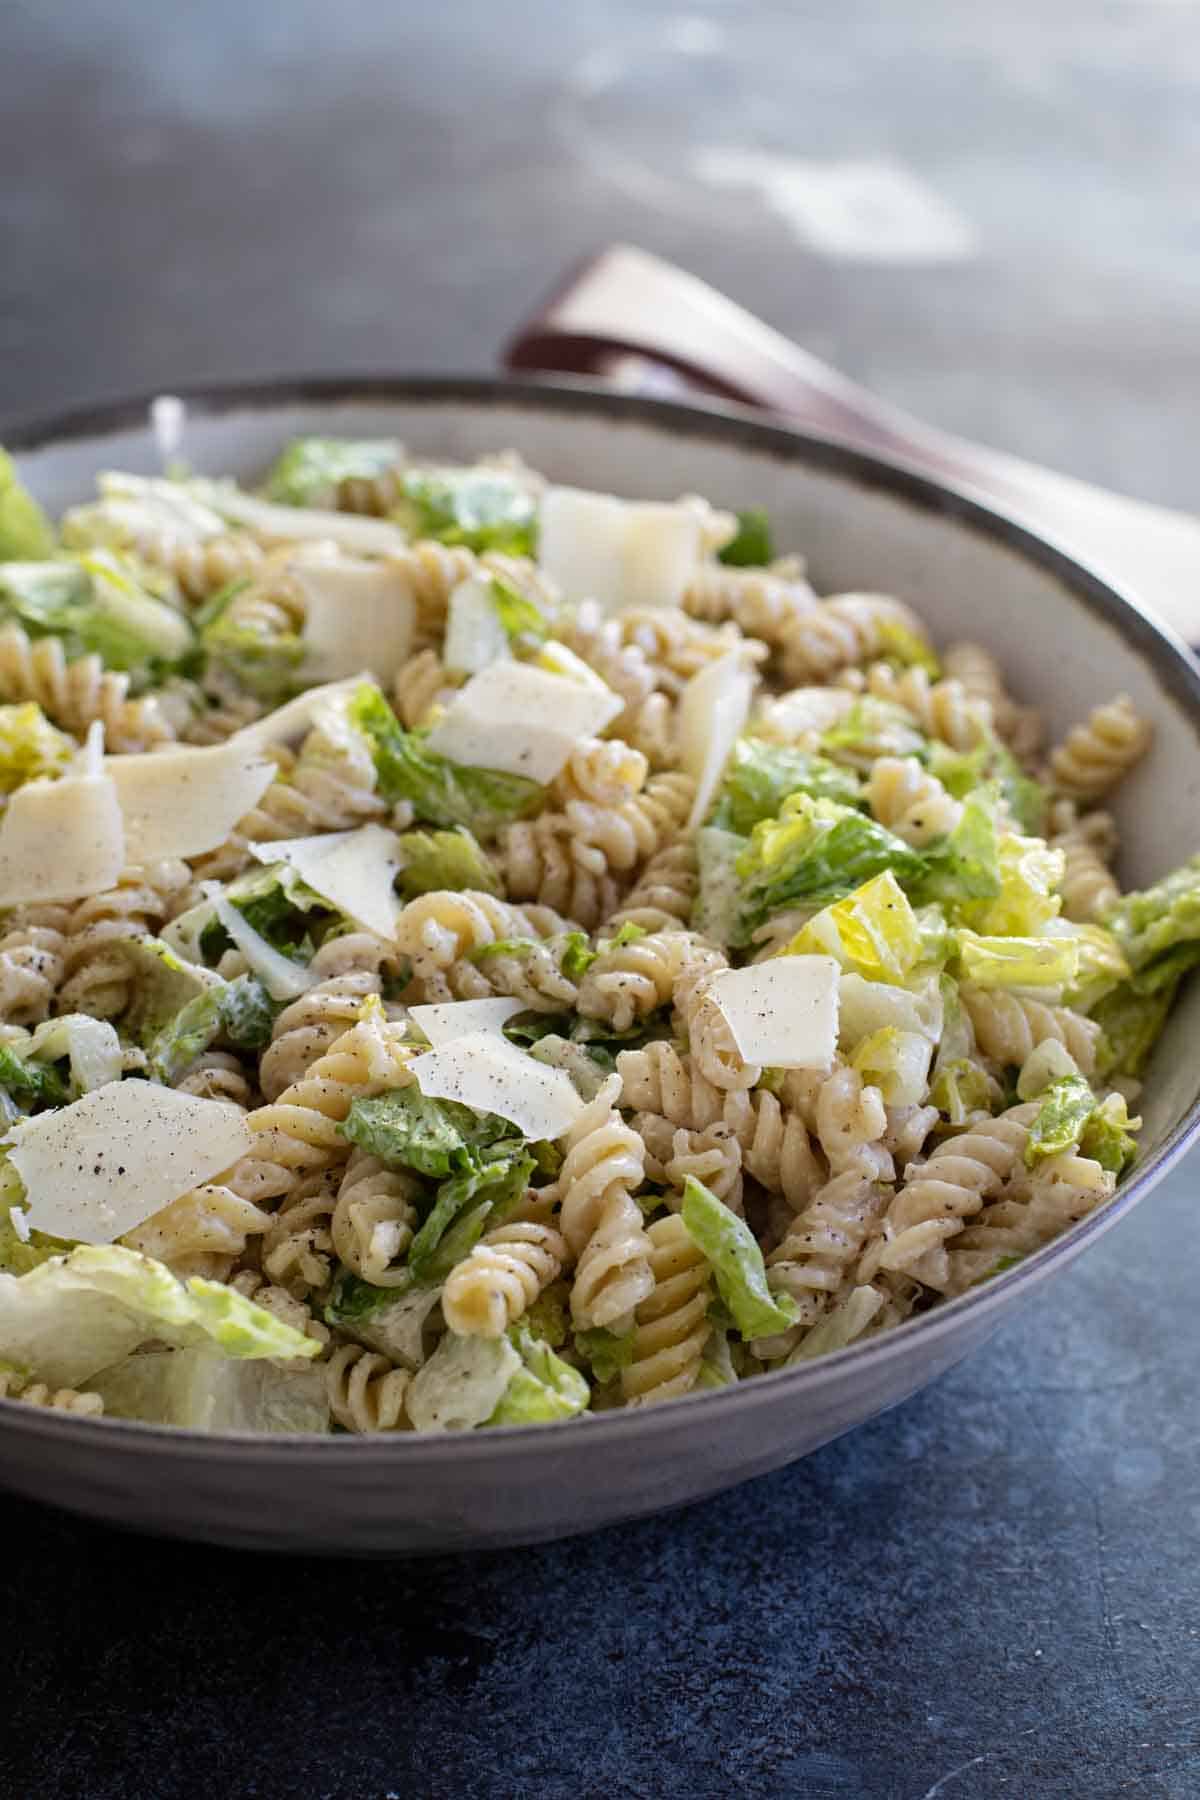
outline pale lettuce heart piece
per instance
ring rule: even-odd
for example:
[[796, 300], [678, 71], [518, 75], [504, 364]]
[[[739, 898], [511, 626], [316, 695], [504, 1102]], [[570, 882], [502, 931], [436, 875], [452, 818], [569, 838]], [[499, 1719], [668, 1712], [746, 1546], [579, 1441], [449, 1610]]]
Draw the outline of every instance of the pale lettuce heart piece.
[[323, 1368], [312, 1364], [282, 1366], [266, 1360], [238, 1361], [209, 1346], [135, 1354], [89, 1378], [89, 1389], [102, 1395], [107, 1415], [212, 1432], [237, 1431], [264, 1433], [327, 1432], [331, 1421]]

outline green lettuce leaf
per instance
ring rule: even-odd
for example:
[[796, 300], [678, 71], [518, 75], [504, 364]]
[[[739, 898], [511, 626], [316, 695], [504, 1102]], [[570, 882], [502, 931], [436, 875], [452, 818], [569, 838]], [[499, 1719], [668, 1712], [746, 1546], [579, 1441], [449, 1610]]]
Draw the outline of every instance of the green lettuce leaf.
[[795, 1322], [798, 1310], [789, 1295], [774, 1295], [768, 1287], [762, 1252], [749, 1227], [697, 1180], [687, 1177], [681, 1213], [687, 1231], [709, 1263], [720, 1296], [742, 1337], [747, 1340], [779, 1333]]
[[1090, 1016], [1101, 1026], [1102, 1035], [1098, 1057], [1098, 1072], [1105, 1077], [1119, 1073], [1136, 1078], [1140, 1076], [1164, 1026], [1174, 1000], [1178, 982], [1174, 981], [1150, 993], [1140, 992], [1127, 980], [1101, 999], [1093, 1008]]
[[1129, 1117], [1125, 1099], [1120, 1093], [1111, 1093], [1096, 1106], [1084, 1127], [1080, 1140], [1080, 1154], [1098, 1162], [1105, 1170], [1120, 1176], [1136, 1158], [1137, 1148], [1135, 1133], [1140, 1128], [1141, 1119]]
[[774, 556], [769, 515], [765, 508], [757, 507], [737, 512], [737, 531], [733, 538], [718, 553], [719, 560], [728, 566], [741, 567], [761, 567], [770, 563]]
[[354, 1100], [347, 1119], [339, 1128], [346, 1140], [389, 1163], [438, 1180], [480, 1168], [481, 1152], [515, 1136], [515, 1128], [507, 1121], [454, 1102], [426, 1097], [415, 1084], [370, 1098]]
[[586, 1410], [590, 1399], [589, 1386], [584, 1376], [558, 1356], [548, 1343], [536, 1336], [523, 1319], [509, 1330], [508, 1337], [521, 1358], [522, 1367], [514, 1372], [500, 1402], [487, 1421], [488, 1425], [542, 1423], [572, 1417]]
[[[306, 885], [289, 863], [277, 863], [263, 866], [255, 864], [227, 885], [223, 896], [274, 949], [305, 960], [333, 926], [342, 923], [342, 916], [321, 896]], [[202, 954], [209, 963], [216, 962], [232, 943], [221, 921], [214, 917], [201, 932], [199, 941]]]
[[1030, 1127], [1024, 1158], [1027, 1167], [1034, 1168], [1039, 1161], [1062, 1152], [1078, 1143], [1083, 1131], [1097, 1104], [1089, 1083], [1081, 1076], [1069, 1076], [1051, 1084], [1044, 1092], [1038, 1112]]
[[862, 1040], [852, 1055], [851, 1064], [867, 1084], [877, 1087], [888, 1105], [909, 1106], [922, 1104], [926, 1096], [933, 1046], [929, 1037], [921, 1032], [886, 1026], [875, 1031]]
[[491, 597], [496, 614], [509, 640], [513, 645], [536, 646], [545, 642], [549, 635], [549, 624], [537, 605], [500, 577], [493, 576], [490, 581]]
[[982, 786], [991, 786], [998, 792], [1021, 832], [1037, 838], [1043, 832], [1048, 802], [1046, 790], [1025, 772], [1007, 747], [999, 739], [991, 738], [970, 751], [958, 751], [937, 740], [930, 742], [926, 765], [954, 797], [963, 799]]
[[44, 512], [20, 481], [12, 458], [0, 448], [0, 563], [12, 561], [39, 561], [53, 556], [56, 549], [54, 532]]
[[865, 815], [835, 802], [797, 794], [786, 800], [779, 817], [756, 825], [749, 845], [737, 861], [737, 871], [744, 884], [737, 942], [746, 943], [770, 914], [801, 901], [838, 900], [887, 870], [897, 883], [917, 878], [925, 868], [924, 858], [905, 842]]
[[469, 1430], [487, 1423], [496, 1412], [514, 1375], [525, 1367], [520, 1353], [510, 1338], [458, 1337], [448, 1331], [408, 1387], [405, 1399], [407, 1413], [417, 1431]]
[[319, 1345], [226, 1285], [196, 1277], [182, 1283], [162, 1264], [123, 1247], [84, 1245], [19, 1277], [0, 1275], [0, 1356], [54, 1385], [76, 1386], [131, 1354], [141, 1344], [153, 1338], [181, 1347], [210, 1343], [229, 1358], [307, 1358], [318, 1354]]
[[1103, 922], [1113, 934], [1134, 973], [1134, 984], [1139, 992], [1149, 993], [1172, 984], [1200, 959], [1200, 856], [1195, 856], [1148, 889], [1126, 894]]
[[89, 1378], [88, 1387], [103, 1397], [106, 1415], [212, 1432], [323, 1433], [329, 1430], [330, 1414], [324, 1370], [313, 1365], [279, 1365], [268, 1360], [234, 1361], [208, 1345], [190, 1348], [135, 1354]]
[[736, 1383], [739, 1378], [727, 1329], [713, 1328], [702, 1352], [701, 1364], [696, 1383], [698, 1389], [722, 1388]]
[[68, 1083], [52, 1064], [23, 1059], [8, 1045], [0, 1044], [0, 1087], [20, 1102], [24, 1111], [28, 1112], [39, 1106], [60, 1106], [66, 1104], [71, 1097]]
[[351, 699], [349, 712], [351, 720], [372, 744], [380, 796], [390, 805], [403, 798], [410, 801], [419, 819], [441, 827], [464, 826], [480, 840], [495, 836], [504, 825], [540, 809], [546, 790], [521, 776], [456, 764], [428, 749], [419, 733], [406, 732], [378, 689], [366, 684]]
[[217, 1039], [221, 1026], [223, 988], [214, 987], [195, 995], [154, 1035], [147, 1046], [148, 1070], [151, 1079], [172, 1087], [193, 1061]]
[[885, 659], [900, 667], [922, 667], [934, 681], [941, 675], [940, 663], [930, 643], [920, 630], [905, 624], [901, 618], [885, 617], [876, 621], [876, 633]]
[[461, 826], [454, 829], [434, 831], [411, 830], [400, 834], [401, 867], [398, 883], [403, 898], [407, 900], [428, 892], [444, 890], [457, 892], [468, 890], [500, 894], [500, 885], [495, 870], [471, 832]]
[[752, 737], [741, 737], [733, 746], [709, 825], [747, 837], [760, 822], [776, 817], [791, 794], [800, 793], [854, 807], [859, 803], [863, 784], [854, 772], [814, 753]]
[[1061, 936], [1019, 937], [1015, 936], [980, 936], [966, 929], [958, 929], [955, 936], [962, 979], [989, 989], [1020, 988], [1068, 990], [1077, 977], [1079, 966], [1079, 946], [1073, 938]]
[[248, 580], [236, 580], [220, 591], [197, 615], [201, 651], [208, 664], [227, 673], [244, 689], [269, 705], [278, 704], [304, 686], [304, 667], [309, 650], [301, 634], [275, 629], [263, 614], [251, 613], [234, 603], [251, 584]]
[[588, 1364], [596, 1381], [604, 1386], [614, 1380], [622, 1369], [632, 1363], [635, 1331], [631, 1328], [619, 1334], [601, 1326], [589, 1329], [574, 1331], [573, 1340], [576, 1351]]
[[523, 1315], [531, 1333], [554, 1349], [561, 1349], [567, 1342], [571, 1332], [566, 1282], [556, 1282], [542, 1292]]
[[158, 663], [171, 664], [186, 656], [194, 644], [191, 626], [175, 609], [147, 593], [121, 558], [108, 551], [96, 551], [70, 559], [47, 563], [15, 562], [0, 564], [0, 622], [16, 621], [33, 637], [52, 635], [61, 638], [67, 656], [96, 652], [110, 670], [133, 671]]
[[243, 975], [228, 983], [222, 994], [220, 1013], [220, 1035], [233, 1049], [256, 1050], [261, 1049], [270, 1043], [274, 1022], [281, 1008], [270, 996], [260, 981], [250, 975]]
[[486, 1225], [498, 1225], [523, 1195], [535, 1167], [533, 1157], [521, 1154], [488, 1161], [449, 1177], [440, 1184], [434, 1204], [409, 1246], [407, 1261], [414, 1280], [424, 1283], [438, 1283], [471, 1251]]
[[373, 479], [400, 465], [404, 449], [396, 439], [354, 440], [333, 438], [309, 437], [291, 441], [272, 467], [264, 487], [265, 497], [274, 503], [321, 509], [336, 508], [340, 483], [348, 479]]
[[915, 967], [926, 960], [928, 939], [896, 878], [889, 869], [816, 914], [787, 946], [787, 954], [821, 954], [833, 956], [843, 967], [868, 979], [902, 984]]
[[923, 759], [927, 750], [928, 741], [906, 709], [891, 701], [868, 695], [857, 700], [841, 720], [823, 733], [820, 740], [822, 750], [835, 760], [848, 763], [866, 773], [877, 758], [915, 756]]
[[994, 806], [988, 794], [972, 794], [965, 802], [960, 819], [952, 832], [930, 844], [924, 854], [924, 867], [913, 885], [913, 897], [925, 901], [934, 901], [953, 908], [999, 895], [1002, 890], [1001, 859], [996, 827]]
[[415, 537], [432, 538], [448, 544], [462, 544], [478, 552], [494, 549], [518, 555], [534, 555], [536, 546], [537, 508], [535, 497], [528, 487], [500, 470], [469, 466], [464, 468], [414, 469], [404, 471], [401, 484], [405, 500], [394, 514]]
[[54, 726], [34, 701], [20, 704], [0, 705], [0, 792], [9, 794], [29, 780], [59, 775], [75, 755], [76, 746], [73, 740]]

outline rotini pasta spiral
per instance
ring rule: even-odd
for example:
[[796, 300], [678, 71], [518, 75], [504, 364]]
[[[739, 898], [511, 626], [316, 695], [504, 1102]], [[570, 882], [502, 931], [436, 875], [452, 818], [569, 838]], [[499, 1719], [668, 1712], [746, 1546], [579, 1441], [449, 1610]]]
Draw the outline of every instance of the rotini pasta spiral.
[[272, 1226], [271, 1214], [219, 1181], [202, 1185], [179, 1197], [123, 1237], [124, 1245], [165, 1263], [180, 1279], [196, 1275], [223, 1280], [233, 1267], [234, 1260], [245, 1253], [250, 1237], [260, 1237]]
[[796, 666], [798, 644], [806, 623], [818, 606], [817, 596], [804, 577], [769, 569], [743, 569], [714, 564], [705, 567], [684, 593], [684, 611], [696, 618], [713, 622], [730, 621], [749, 638], [759, 640], [778, 656], [786, 673]]
[[637, 1020], [670, 1003], [680, 974], [694, 959], [703, 941], [677, 929], [648, 934], [627, 944], [603, 946], [580, 982], [576, 1003], [579, 1011], [589, 1017], [608, 1021], [617, 1032], [625, 1031]]
[[[401, 911], [395, 934], [396, 949], [411, 962], [413, 977], [426, 1001], [435, 1002], [510, 994], [534, 1010], [554, 1011], [575, 1003], [577, 985], [564, 975], [549, 940], [567, 930], [567, 921], [546, 906], [516, 906], [479, 891], [450, 892], [438, 890], [409, 901]], [[520, 947], [498, 955], [480, 953], [518, 942]]]
[[1078, 800], [1097, 800], [1106, 794], [1145, 755], [1151, 740], [1151, 728], [1127, 695], [1122, 695], [1093, 709], [1085, 722], [1072, 728], [1063, 743], [1050, 752], [1049, 764], [1052, 780], [1061, 793]]
[[874, 1183], [854, 1170], [845, 1170], [823, 1185], [794, 1217], [783, 1240], [767, 1258], [768, 1283], [774, 1292], [789, 1294], [800, 1310], [795, 1326], [773, 1338], [755, 1341], [754, 1352], [765, 1360], [776, 1360], [790, 1351], [822, 1315], [833, 1296], [837, 1295], [876, 1223], [891, 1198], [891, 1190]]
[[881, 655], [886, 650], [888, 633], [898, 631], [927, 643], [923, 625], [909, 607], [899, 600], [883, 595], [853, 593], [826, 598], [797, 620], [795, 628], [790, 634], [781, 660], [784, 679], [799, 685], [810, 680], [828, 680], [843, 669]]
[[79, 1416], [100, 1417], [104, 1411], [104, 1402], [99, 1394], [67, 1387], [53, 1389], [45, 1382], [25, 1377], [13, 1370], [0, 1368], [0, 1398], [31, 1406], [69, 1413]]
[[668, 930], [687, 923], [691, 915], [699, 885], [697, 855], [694, 844], [679, 839], [658, 852], [648, 861], [634, 886], [626, 895], [620, 907], [604, 924], [603, 930], [616, 933], [623, 924], [632, 924], [648, 932]]
[[953, 798], [937, 778], [923, 769], [915, 757], [881, 757], [874, 762], [868, 782], [868, 798], [872, 813], [876, 819], [915, 847], [920, 848], [953, 831], [962, 815], [962, 804]]
[[448, 1329], [461, 1336], [498, 1337], [524, 1314], [546, 1287], [555, 1280], [568, 1260], [568, 1248], [561, 1234], [550, 1225], [515, 1220], [488, 1231], [467, 1257], [452, 1270], [443, 1287], [442, 1307]]
[[326, 1364], [326, 1390], [333, 1419], [345, 1430], [357, 1434], [409, 1429], [405, 1406], [405, 1396], [412, 1377], [411, 1372], [393, 1364], [384, 1355], [352, 1343], [336, 1349]]
[[652, 1289], [636, 1306], [632, 1359], [621, 1371], [621, 1393], [627, 1405], [649, 1406], [686, 1393], [695, 1386], [711, 1327], [707, 1314], [712, 1292], [707, 1261], [696, 1246], [679, 1215], [670, 1214], [651, 1223], [646, 1232]]
[[266, 553], [254, 538], [244, 533], [231, 532], [200, 539], [144, 539], [134, 547], [141, 559], [171, 575], [180, 594], [187, 603], [199, 604], [211, 598], [235, 581], [252, 579], [259, 570]]
[[54, 724], [82, 739], [95, 722], [103, 723], [107, 751], [120, 754], [146, 751], [174, 739], [175, 734], [153, 694], [130, 698], [131, 678], [127, 673], [106, 670], [98, 654], [86, 654], [69, 661], [58, 637], [31, 638], [15, 623], [0, 628], [0, 699], [8, 703], [35, 701]]
[[[507, 893], [518, 902], [536, 902], [541, 908], [567, 915], [588, 931], [614, 910], [621, 890], [610, 869], [606, 847], [586, 842], [579, 828], [563, 814], [545, 813], [533, 820], [513, 822], [501, 832], [494, 860], [498, 863]], [[617, 843], [625, 841], [618, 828]], [[601, 821], [613, 815], [599, 814]]]
[[401, 664], [393, 679], [392, 696], [395, 709], [403, 725], [410, 730], [428, 723], [437, 710], [448, 703], [458, 686], [436, 651], [427, 647], [417, 651]]
[[248, 1110], [254, 1099], [254, 1089], [237, 1057], [229, 1053], [210, 1049], [200, 1054], [173, 1084], [177, 1090], [202, 1098], [218, 1100], [238, 1106], [242, 1110]]
[[843, 678], [849, 682], [852, 675], [859, 678], [854, 684], [874, 697], [904, 708], [927, 737], [938, 740], [959, 751], [968, 751], [989, 739], [992, 729], [991, 704], [986, 698], [971, 694], [961, 680], [951, 677], [933, 681], [925, 668], [913, 666], [898, 670], [890, 662], [880, 661], [869, 665], [860, 675], [857, 670]]
[[644, 1150], [639, 1136], [622, 1121], [615, 1108], [621, 1085], [619, 1077], [611, 1077], [566, 1135], [563, 1167], [556, 1186], [561, 1203], [561, 1231], [576, 1266], [571, 1296], [571, 1313], [579, 1328], [615, 1327], [631, 1315], [654, 1285], [648, 1259], [649, 1245], [639, 1208], [632, 1196], [644, 1177]]
[[942, 662], [945, 677], [959, 682], [970, 700], [986, 704], [990, 711], [993, 727], [998, 735], [1022, 761], [1033, 756], [1038, 750], [1042, 735], [1041, 719], [1035, 708], [1018, 705], [1008, 692], [1000, 666], [988, 650], [974, 642], [960, 641], [947, 646]]
[[998, 1063], [1019, 1067], [1037, 1045], [1050, 1039], [1063, 1044], [1085, 1076], [1094, 1073], [1100, 1030], [1098, 1023], [1067, 1007], [1051, 1005], [1023, 994], [997, 990], [988, 990], [964, 983], [958, 992], [969, 1017], [980, 1052]]
[[191, 874], [185, 862], [166, 861], [146, 866], [135, 866], [124, 871], [116, 888], [81, 901], [70, 913], [62, 948], [63, 978], [55, 1004], [59, 1013], [82, 1011], [101, 1018], [115, 1018], [126, 1012], [137, 976], [121, 945], [157, 931], [171, 913], [173, 899], [185, 889]]
[[64, 952], [70, 927], [71, 909], [63, 904], [46, 904], [21, 907], [10, 915], [0, 936], [0, 1021], [6, 1024], [31, 1025], [47, 1019], [66, 969]]
[[647, 759], [642, 753], [617, 738], [603, 739], [593, 737], [582, 740], [570, 753], [562, 769], [548, 789], [548, 801], [551, 806], [562, 808], [573, 800], [601, 807], [616, 807], [640, 792], [645, 785], [648, 773]]
[[365, 997], [381, 994], [384, 972], [395, 974], [399, 963], [393, 948], [373, 934], [357, 930], [331, 939], [316, 952], [310, 969], [323, 978], [278, 1014], [272, 1029], [272, 1039], [261, 1059], [260, 1080], [264, 1096], [270, 1101], [303, 1076], [310, 1066], [359, 1017]]
[[1068, 1150], [1046, 1160], [1019, 1193], [1004, 1193], [987, 1205], [951, 1244], [942, 1281], [937, 1284], [949, 1296], [958, 1295], [996, 1271], [997, 1263], [1020, 1259], [1052, 1241], [1112, 1196], [1116, 1178], [1093, 1160]]
[[389, 1169], [377, 1158], [356, 1149], [340, 1182], [330, 1225], [332, 1245], [340, 1262], [363, 1280], [378, 1288], [403, 1284], [410, 1278], [403, 1257], [418, 1225], [419, 1216], [414, 1202], [420, 1185], [402, 1171]]
[[[679, 771], [652, 775], [643, 790], [617, 805], [607, 807], [580, 800], [568, 801], [564, 812], [577, 861], [599, 856], [603, 864], [590, 862], [587, 866], [624, 875], [647, 862], [679, 834], [695, 799], [695, 783], [689, 775]], [[533, 826], [545, 824], [551, 815], [543, 815]], [[509, 832], [518, 832], [523, 828], [516, 824]]]
[[1073, 801], [1060, 798], [1052, 808], [1050, 847], [1062, 851], [1066, 860], [1060, 885], [1064, 916], [1076, 922], [1095, 922], [1100, 920], [1119, 902], [1120, 889], [1109, 865], [1117, 847], [1117, 833], [1111, 815], [1103, 811], [1088, 812], [1080, 815]]

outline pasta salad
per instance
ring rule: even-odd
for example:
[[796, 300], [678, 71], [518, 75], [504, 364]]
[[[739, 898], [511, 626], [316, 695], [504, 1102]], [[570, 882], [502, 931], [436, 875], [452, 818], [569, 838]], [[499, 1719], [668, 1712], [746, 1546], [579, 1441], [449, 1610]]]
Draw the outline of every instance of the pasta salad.
[[511, 452], [457, 467], [411, 455], [397, 442], [308, 439], [287, 446], [257, 492], [227, 480], [102, 473], [95, 497], [51, 526], [4, 458], [0, 484], [0, 1395], [27, 1404], [212, 1430], [390, 1432], [565, 1420], [734, 1384], [895, 1327], [1011, 1266], [1108, 1201], [1136, 1153], [1138, 1077], [1200, 943], [1200, 859], [1137, 894], [1120, 892], [1107, 795], [1147, 750], [1151, 732], [1126, 696], [1104, 700], [1056, 746], [980, 645], [934, 645], [911, 607], [879, 593], [815, 594], [799, 555], [777, 556], [764, 513], [729, 514], [702, 500], [636, 501], [549, 484]]

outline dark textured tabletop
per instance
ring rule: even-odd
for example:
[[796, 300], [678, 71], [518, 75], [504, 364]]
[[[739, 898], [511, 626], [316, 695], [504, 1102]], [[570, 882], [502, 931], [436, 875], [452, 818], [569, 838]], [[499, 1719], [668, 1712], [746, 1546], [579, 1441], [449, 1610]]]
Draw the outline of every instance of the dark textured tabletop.
[[[572, 259], [618, 236], [679, 259], [885, 395], [951, 428], [1155, 500], [1196, 504], [1200, 8], [1191, 0], [1018, 0], [999, 10], [946, 0], [828, 5], [455, 0], [433, 9], [369, 0], [185, 5], [19, 0], [4, 11], [0, 77], [0, 421], [135, 389], [304, 369], [487, 369], [505, 332]], [[270, 1560], [120, 1536], [12, 1501], [0, 1501], [0, 1800], [165, 1800], [194, 1795], [299, 1800], [577, 1800], [732, 1795], [894, 1800], [1200, 1795], [1200, 1453], [1195, 1158], [977, 1355], [938, 1385], [800, 1465], [682, 1513], [540, 1550], [402, 1565]]]

